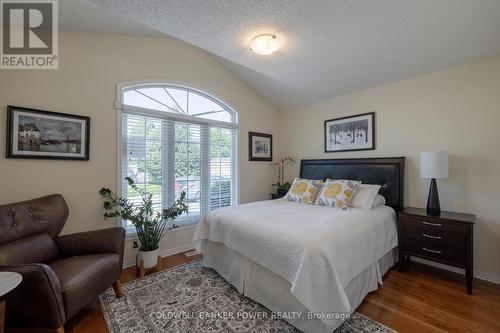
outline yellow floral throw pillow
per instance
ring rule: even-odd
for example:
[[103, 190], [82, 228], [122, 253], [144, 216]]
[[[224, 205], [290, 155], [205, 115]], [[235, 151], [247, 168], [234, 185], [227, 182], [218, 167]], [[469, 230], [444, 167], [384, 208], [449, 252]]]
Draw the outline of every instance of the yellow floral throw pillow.
[[315, 201], [315, 204], [320, 205], [333, 207], [342, 209], [346, 210], [346, 209], [350, 208], [350, 204], [354, 193], [361, 182], [357, 181], [349, 180], [333, 180], [327, 179], [323, 185]]
[[300, 203], [313, 204], [319, 184], [323, 181], [317, 180], [311, 180], [307, 179], [295, 178], [293, 183], [290, 189], [284, 198], [288, 201], [292, 201]]

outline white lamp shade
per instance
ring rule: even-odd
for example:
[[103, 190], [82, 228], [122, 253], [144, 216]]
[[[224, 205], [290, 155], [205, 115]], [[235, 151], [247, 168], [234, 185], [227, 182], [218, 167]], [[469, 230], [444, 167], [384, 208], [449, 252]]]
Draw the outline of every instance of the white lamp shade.
[[444, 151], [434, 151], [430, 152], [420, 152], [420, 173], [422, 178], [448, 178], [449, 169], [448, 166], [448, 152]]

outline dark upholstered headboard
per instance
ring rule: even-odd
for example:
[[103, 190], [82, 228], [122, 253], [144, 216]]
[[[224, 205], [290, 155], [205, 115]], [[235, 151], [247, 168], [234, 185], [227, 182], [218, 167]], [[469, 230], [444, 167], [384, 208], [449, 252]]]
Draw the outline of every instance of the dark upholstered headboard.
[[389, 157], [387, 158], [367, 158], [345, 159], [327, 159], [301, 160], [300, 169], [300, 178], [325, 180], [325, 178], [358, 180], [365, 184], [378, 184], [382, 186], [379, 192], [386, 200], [386, 205], [390, 206], [398, 211], [404, 207], [404, 173], [405, 157]]

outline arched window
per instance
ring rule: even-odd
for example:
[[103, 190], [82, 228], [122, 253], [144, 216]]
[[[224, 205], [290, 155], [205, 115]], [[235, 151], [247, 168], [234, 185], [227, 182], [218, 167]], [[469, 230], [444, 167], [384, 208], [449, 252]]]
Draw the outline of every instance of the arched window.
[[[201, 216], [214, 209], [235, 204], [237, 200], [237, 112], [226, 104], [211, 95], [193, 88], [170, 84], [146, 83], [148, 84], [123, 85], [119, 87], [119, 96], [118, 107], [121, 111], [121, 167], [122, 193], [132, 201], [140, 199], [134, 196], [134, 192], [127, 191], [127, 184], [123, 180], [126, 176], [133, 178], [138, 185], [146, 191], [153, 194], [154, 202], [157, 209], [165, 208], [184, 191], [187, 195], [188, 213], [176, 219], [176, 226], [191, 224], [198, 222]], [[127, 230], [134, 231], [129, 224]]]

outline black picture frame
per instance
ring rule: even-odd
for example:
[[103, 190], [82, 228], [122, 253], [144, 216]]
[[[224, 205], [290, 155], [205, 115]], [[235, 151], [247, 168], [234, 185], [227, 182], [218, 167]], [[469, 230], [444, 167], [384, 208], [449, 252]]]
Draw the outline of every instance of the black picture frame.
[[[23, 107], [7, 105], [7, 125], [6, 154], [6, 158], [19, 159], [39, 159], [62, 160], [89, 160], [90, 152], [90, 117], [76, 115]], [[21, 137], [19, 134], [20, 127], [15, 128], [16, 115], [19, 112], [33, 117], [40, 116], [40, 119], [50, 117], [56, 122], [59, 121], [69, 122], [73, 119], [82, 126], [79, 146], [77, 142], [71, 142], [76, 140], [70, 140], [67, 133], [68, 141], [46, 140], [50, 143], [42, 143], [43, 139], [39, 129], [35, 126], [36, 130], [29, 130], [34, 133], [38, 131], [38, 137], [34, 136], [31, 138], [37, 141], [35, 145], [55, 145], [66, 144], [68, 150], [75, 147], [80, 147], [80, 153], [70, 152], [66, 152], [48, 151], [42, 152], [34, 150], [19, 150], [19, 140]], [[17, 134], [17, 140], [13, 137]], [[17, 148], [13, 146], [17, 143]], [[28, 144], [32, 145], [33, 141]]]
[[[273, 159], [273, 143], [272, 134], [268, 134], [256, 132], [249, 132], [249, 141], [248, 139], [249, 145], [249, 161], [272, 161]], [[267, 157], [255, 156], [255, 151], [256, 147], [254, 147], [254, 137], [258, 137], [266, 139], [269, 139], [269, 147], [267, 148], [269, 152], [269, 156]]]
[[[375, 112], [366, 113], [353, 115], [337, 118], [326, 120], [324, 122], [324, 153], [357, 151], [374, 150], [376, 149], [375, 142]], [[367, 132], [365, 132], [365, 139], [367, 140], [367, 144], [365, 146], [353, 148], [348, 148], [332, 149], [329, 146], [328, 134], [327, 130], [329, 125], [334, 125], [334, 123], [343, 124], [349, 123], [348, 119], [354, 119], [357, 118], [366, 118], [368, 126], [367, 128]], [[353, 120], [353, 124], [356, 120]]]

